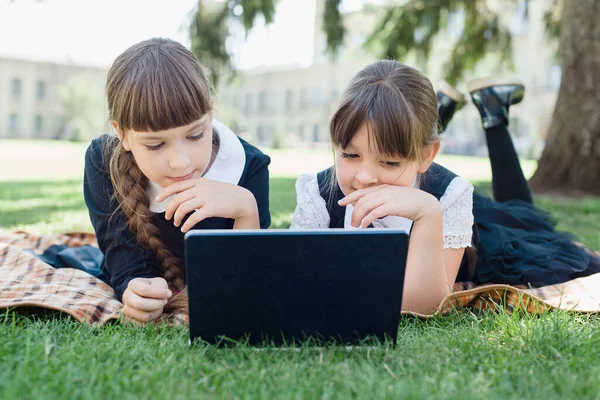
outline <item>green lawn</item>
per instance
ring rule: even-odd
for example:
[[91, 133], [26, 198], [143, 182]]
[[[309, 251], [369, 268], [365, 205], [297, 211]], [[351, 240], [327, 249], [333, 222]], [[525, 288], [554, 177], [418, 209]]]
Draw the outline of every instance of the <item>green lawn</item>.
[[[245, 346], [224, 350], [206, 346], [189, 347], [187, 328], [140, 328], [115, 324], [98, 328], [79, 324], [54, 313], [0, 311], [0, 399], [25, 398], [235, 398], [499, 398], [600, 398], [600, 322], [599, 318], [556, 312], [537, 316], [509, 315], [501, 311], [475, 314], [467, 310], [425, 322], [409, 318], [401, 322], [397, 348], [386, 345], [348, 351], [343, 348], [304, 348], [299, 351], [259, 351]], [[51, 173], [35, 181], [36, 171], [48, 170], [29, 160], [28, 174], [16, 175], [14, 164], [9, 166], [2, 154], [16, 154], [16, 149], [0, 141], [0, 171], [6, 166], [7, 175], [0, 172], [0, 230], [25, 229], [38, 232], [54, 232], [91, 229], [81, 192], [81, 178], [76, 169], [67, 179]], [[537, 204], [551, 211], [558, 218], [560, 228], [575, 232], [583, 243], [600, 249], [600, 199], [556, 200], [537, 197]], [[274, 173], [271, 182], [271, 208], [274, 228], [283, 228], [289, 224], [295, 203], [293, 168]], [[454, 158], [445, 160], [479, 171], [486, 169], [485, 160]], [[56, 152], [74, 152], [74, 161], [85, 147], [74, 145], [68, 148], [57, 146]], [[489, 182], [479, 181], [477, 186], [489, 191]], [[275, 154], [274, 161], [284, 158], [288, 154]], [[533, 167], [527, 163], [528, 175]]]

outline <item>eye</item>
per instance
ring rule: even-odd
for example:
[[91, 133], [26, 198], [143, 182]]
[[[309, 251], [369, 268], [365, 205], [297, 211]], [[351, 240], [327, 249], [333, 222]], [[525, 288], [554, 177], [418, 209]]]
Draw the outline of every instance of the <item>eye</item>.
[[204, 137], [204, 132], [201, 132], [200, 134], [193, 136], [188, 137], [188, 139], [193, 140], [191, 141], [195, 141], [199, 140]]
[[164, 143], [160, 143], [160, 144], [152, 146], [146, 145], [147, 149], [151, 151], [155, 151], [158, 150], [163, 147]]
[[400, 166], [400, 162], [390, 161], [383, 161], [384, 166], [392, 168]]
[[359, 155], [358, 154], [348, 153], [342, 152], [341, 157], [342, 155], [342, 158], [354, 159], [359, 157]]

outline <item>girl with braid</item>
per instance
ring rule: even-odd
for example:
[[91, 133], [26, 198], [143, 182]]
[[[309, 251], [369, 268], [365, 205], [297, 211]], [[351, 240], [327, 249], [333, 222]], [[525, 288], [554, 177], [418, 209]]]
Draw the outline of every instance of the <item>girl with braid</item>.
[[[123, 311], [126, 317], [139, 321], [150, 321], [160, 317], [171, 298], [185, 287], [183, 262], [184, 234], [191, 229], [249, 229], [268, 228], [270, 224], [268, 197], [268, 167], [270, 159], [213, 117], [212, 90], [208, 74], [192, 53], [179, 43], [164, 39], [150, 39], [132, 46], [116, 58], [108, 73], [106, 88], [110, 121], [116, 135], [104, 135], [92, 142], [85, 155], [84, 196], [103, 256], [103, 266], [119, 300], [124, 304]], [[187, 305], [186, 292], [177, 297], [180, 304]]]
[[315, 174], [301, 174], [296, 183], [297, 205], [292, 221], [291, 229], [322, 228], [391, 228], [405, 230], [410, 236], [402, 305], [404, 310], [425, 314], [431, 313], [451, 291], [455, 282], [473, 280], [478, 283], [545, 286], [600, 272], [600, 259], [574, 243], [570, 234], [557, 232], [548, 213], [533, 206], [531, 193], [522, 172], [508, 129], [509, 107], [520, 102], [524, 94], [524, 86], [518, 83], [490, 79], [470, 82], [469, 93], [482, 118], [490, 156], [494, 200], [475, 192], [471, 183], [434, 162], [440, 147], [439, 132], [443, 130], [464, 101], [463, 94], [444, 84], [436, 96], [429, 80], [415, 69], [392, 60], [382, 60], [367, 66], [351, 80], [330, 123], [330, 138], [335, 154], [335, 166]]

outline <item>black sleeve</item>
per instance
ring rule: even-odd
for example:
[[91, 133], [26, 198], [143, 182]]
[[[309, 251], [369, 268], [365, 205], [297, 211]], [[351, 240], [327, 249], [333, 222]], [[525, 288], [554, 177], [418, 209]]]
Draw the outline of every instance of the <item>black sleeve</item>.
[[269, 208], [269, 174], [268, 167], [270, 163], [270, 158], [262, 153], [259, 157], [254, 157], [247, 169], [246, 178], [243, 186], [252, 192], [256, 200], [258, 208], [260, 227], [262, 229], [268, 229], [271, 223], [271, 218]]
[[103, 152], [107, 138], [104, 137], [93, 141], [86, 151], [84, 177], [83, 181], [85, 202], [88, 208], [91, 221], [95, 231], [99, 246], [105, 257], [105, 264], [110, 283], [116, 293], [117, 298], [122, 302], [122, 296], [130, 280], [140, 277], [147, 278], [161, 277], [161, 271], [156, 256], [153, 252], [138, 245], [134, 236], [127, 225], [125, 217], [120, 210], [116, 212], [118, 204], [110, 199], [113, 189], [108, 170], [103, 159]]

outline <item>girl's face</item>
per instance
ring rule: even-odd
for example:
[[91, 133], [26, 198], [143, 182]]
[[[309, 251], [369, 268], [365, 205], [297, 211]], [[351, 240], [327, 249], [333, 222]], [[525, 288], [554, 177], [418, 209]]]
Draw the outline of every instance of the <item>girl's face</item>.
[[164, 188], [178, 181], [200, 177], [204, 174], [210, 165], [213, 148], [212, 112], [208, 112], [200, 119], [188, 125], [157, 132], [139, 132], [132, 130], [124, 132], [117, 127], [115, 121], [113, 124], [126, 151], [131, 151], [139, 168], [148, 179]]
[[408, 187], [413, 186], [418, 173], [423, 173], [429, 168], [439, 149], [439, 143], [428, 146], [424, 152], [424, 162], [409, 161], [398, 156], [387, 155], [378, 153], [373, 144], [369, 147], [369, 136], [367, 124], [363, 123], [346, 148], [337, 147], [336, 152], [336, 173], [338, 182], [342, 191], [346, 196], [356, 190], [383, 184]]

